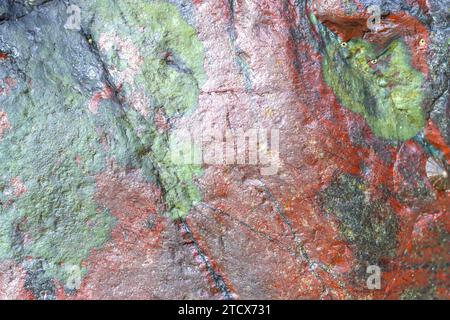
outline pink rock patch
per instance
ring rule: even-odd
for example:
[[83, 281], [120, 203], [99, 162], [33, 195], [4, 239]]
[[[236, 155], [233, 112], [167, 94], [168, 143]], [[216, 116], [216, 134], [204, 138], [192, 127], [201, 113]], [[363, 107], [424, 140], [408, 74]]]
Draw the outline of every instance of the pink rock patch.
[[11, 129], [11, 125], [8, 119], [6, 112], [2, 111], [0, 111], [0, 140], [3, 136], [5, 131]]
[[17, 87], [17, 80], [11, 77], [7, 77], [5, 78], [0, 80], [0, 95], [4, 95], [2, 94], [8, 95], [12, 92], [10, 91], [14, 89]]
[[88, 107], [90, 111], [94, 114], [98, 114], [99, 105], [102, 100], [106, 100], [111, 99], [113, 95], [113, 91], [110, 87], [106, 86], [105, 87], [102, 91], [100, 91], [96, 92], [90, 101]]
[[122, 86], [125, 83], [129, 84], [131, 88], [131, 92], [129, 97], [127, 97], [127, 102], [144, 117], [147, 118], [149, 114], [150, 110], [149, 111], [150, 100], [142, 89], [137, 87], [136, 86], [134, 81], [136, 76], [140, 74], [144, 59], [141, 54], [138, 47], [135, 46], [131, 41], [122, 38], [115, 34], [105, 34], [100, 35], [99, 44], [100, 49], [104, 52], [107, 52], [112, 50], [116, 50], [121, 61], [126, 61], [127, 67], [122, 70], [112, 67], [110, 71], [113, 76], [117, 78], [118, 86]]
[[14, 178], [11, 180], [11, 184], [13, 191], [14, 196], [19, 197], [28, 191], [26, 187], [23, 183], [20, 178]]
[[94, 250], [84, 265], [89, 272], [75, 295], [67, 295], [61, 287], [58, 291], [58, 299], [167, 299], [171, 298], [186, 299], [200, 299], [213, 297], [208, 281], [198, 269], [190, 251], [186, 248], [177, 228], [170, 219], [156, 213], [165, 210], [160, 202], [161, 192], [152, 184], [147, 182], [141, 175], [139, 170], [126, 171], [113, 166], [109, 170], [97, 176], [97, 201], [100, 206], [108, 208], [117, 219], [117, 223], [111, 234], [111, 240], [100, 250]]
[[29, 299], [31, 298], [24, 288], [25, 275], [25, 271], [21, 267], [10, 261], [5, 261], [0, 263], [0, 300], [16, 300]]

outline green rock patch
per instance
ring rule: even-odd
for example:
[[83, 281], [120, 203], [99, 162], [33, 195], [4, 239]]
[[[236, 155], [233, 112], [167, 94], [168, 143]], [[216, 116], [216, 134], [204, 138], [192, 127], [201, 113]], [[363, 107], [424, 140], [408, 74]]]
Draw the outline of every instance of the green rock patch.
[[363, 261], [371, 263], [376, 263], [383, 257], [394, 256], [397, 244], [396, 236], [398, 229], [398, 223], [397, 218], [391, 207], [381, 200], [371, 200], [364, 183], [362, 179], [355, 176], [343, 174], [335, 179], [329, 186], [324, 189], [321, 195], [321, 202], [325, 213], [336, 218], [338, 221], [341, 234], [344, 240], [355, 245], [357, 257]]
[[323, 72], [325, 81], [333, 90], [343, 106], [363, 116], [374, 133], [379, 137], [387, 139], [404, 141], [414, 137], [424, 126], [424, 115], [422, 109], [424, 94], [422, 87], [424, 83], [424, 76], [411, 65], [411, 51], [401, 39], [397, 39], [391, 42], [385, 47], [381, 48], [362, 39], [355, 39], [343, 44], [336, 35], [321, 26], [326, 44], [323, 60]]

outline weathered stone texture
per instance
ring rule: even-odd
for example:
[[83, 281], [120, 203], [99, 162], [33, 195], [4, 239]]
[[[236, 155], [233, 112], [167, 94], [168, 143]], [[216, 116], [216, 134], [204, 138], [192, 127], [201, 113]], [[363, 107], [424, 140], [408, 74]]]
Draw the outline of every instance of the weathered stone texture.
[[[426, 299], [449, 299], [449, 179], [450, 149], [448, 87], [448, 46], [449, 30], [448, 1], [310, 0], [131, 0], [15, 1], [0, 1], [0, 299]], [[172, 144], [186, 148], [181, 140], [171, 140], [180, 129], [204, 134], [212, 129], [238, 134], [254, 128], [279, 131], [279, 155], [269, 152], [267, 156], [277, 168], [275, 174], [263, 175], [264, 164], [177, 163], [172, 156]], [[366, 285], [368, 265], [381, 267], [381, 289], [372, 290]], [[195, 143], [194, 151], [213, 155], [220, 140]], [[379, 6], [381, 20], [373, 29], [368, 26], [370, 6]], [[79, 28], [71, 28], [67, 21], [77, 22], [73, 5], [80, 10]], [[245, 158], [246, 148], [237, 144], [235, 152]]]

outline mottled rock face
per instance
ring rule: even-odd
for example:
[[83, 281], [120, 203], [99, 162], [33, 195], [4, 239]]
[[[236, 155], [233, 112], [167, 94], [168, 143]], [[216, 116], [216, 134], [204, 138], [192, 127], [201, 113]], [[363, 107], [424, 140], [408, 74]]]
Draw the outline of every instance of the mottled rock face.
[[317, 0], [313, 1], [268, 0], [101, 0], [37, 1], [4, 1], [0, 3], [0, 299], [450, 299], [448, 275], [450, 258], [449, 180], [450, 148], [448, 90], [448, 1]]

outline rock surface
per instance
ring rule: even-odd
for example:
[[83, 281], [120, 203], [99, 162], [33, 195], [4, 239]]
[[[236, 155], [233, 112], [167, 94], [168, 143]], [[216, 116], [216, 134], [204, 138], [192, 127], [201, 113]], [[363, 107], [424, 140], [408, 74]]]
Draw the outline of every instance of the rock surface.
[[[450, 254], [449, 179], [450, 150], [448, 83], [449, 2], [445, 0], [395, 1], [367, 0], [167, 0], [123, 0], [23, 1], [3, 0], [0, 9], [0, 299], [448, 299]], [[204, 160], [179, 163], [173, 153], [191, 150], [193, 159], [202, 151]], [[230, 133], [239, 138], [229, 147], [223, 147], [223, 137], [204, 135], [211, 132]], [[373, 265], [380, 271], [380, 287], [374, 288], [369, 285]], [[246, 142], [245, 134], [256, 130], [260, 138]], [[203, 133], [203, 140], [186, 140], [187, 131], [195, 137]], [[267, 143], [261, 132], [271, 132]], [[231, 150], [231, 160], [220, 153]], [[250, 162], [257, 152], [259, 161]]]

